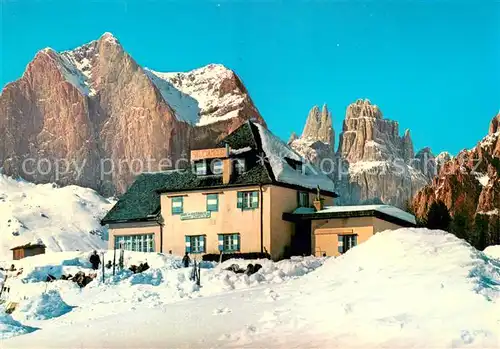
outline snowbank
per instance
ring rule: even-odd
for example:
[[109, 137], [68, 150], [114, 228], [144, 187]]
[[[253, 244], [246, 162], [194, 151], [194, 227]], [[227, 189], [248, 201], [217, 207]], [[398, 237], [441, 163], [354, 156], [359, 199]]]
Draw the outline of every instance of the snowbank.
[[0, 307], [0, 340], [2, 340], [15, 336], [32, 332], [37, 329], [32, 327], [22, 325], [21, 323], [13, 319], [11, 315], [4, 313], [4, 309]]
[[495, 245], [491, 246], [488, 246], [484, 251], [485, 254], [491, 258], [495, 258], [500, 260], [500, 245]]
[[[182, 268], [182, 257], [157, 253], [125, 252], [124, 259], [124, 270], [116, 270], [116, 275], [112, 277], [112, 269], [105, 269], [105, 276], [103, 282], [101, 269], [93, 271], [88, 260], [90, 252], [61, 252], [29, 257], [16, 262], [16, 267], [23, 270], [22, 275], [10, 277], [7, 281], [10, 291], [6, 301], [18, 302], [19, 306], [13, 313], [14, 319], [35, 327], [43, 327], [46, 322], [58, 317], [64, 322], [68, 316], [99, 318], [105, 317], [111, 312], [125, 311], [140, 306], [157, 309], [182, 300], [224, 294], [232, 290], [240, 290], [254, 288], [258, 286], [282, 283], [306, 274], [321, 266], [326, 259], [311, 257], [300, 257], [275, 263], [269, 260], [229, 260], [220, 265], [210, 262], [201, 262], [201, 289], [191, 278], [192, 268]], [[60, 280], [45, 282], [49, 274], [59, 279], [62, 275], [75, 274], [80, 271], [86, 274], [96, 273], [97, 277], [81, 290], [73, 281]], [[244, 269], [250, 263], [263, 265], [262, 269], [252, 275], [238, 274], [224, 269], [235, 263]], [[146, 262], [151, 267], [142, 273], [134, 274], [128, 269], [131, 265], [138, 265]], [[112, 260], [114, 251], [105, 251], [104, 261]], [[12, 329], [14, 335], [19, 333]], [[92, 314], [87, 313], [92, 309]]]
[[26, 319], [44, 320], [61, 316], [71, 311], [72, 307], [65, 303], [62, 299], [58, 291], [54, 290], [49, 290], [49, 291], [36, 296], [21, 303], [16, 310], [15, 313]]

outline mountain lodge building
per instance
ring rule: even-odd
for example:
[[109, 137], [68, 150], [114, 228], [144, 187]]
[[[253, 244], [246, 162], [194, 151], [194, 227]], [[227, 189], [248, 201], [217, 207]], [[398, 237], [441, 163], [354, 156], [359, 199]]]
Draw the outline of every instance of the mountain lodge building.
[[364, 241], [377, 232], [416, 224], [413, 216], [392, 206], [357, 206], [352, 210], [347, 206], [333, 206], [335, 196], [334, 184], [331, 179], [305, 160], [264, 127], [249, 120], [226, 137], [215, 149], [191, 150], [190, 169], [141, 174], [103, 219], [102, 224], [109, 224], [109, 249], [118, 248], [121, 244], [127, 250], [151, 252], [171, 252], [182, 256], [185, 252], [196, 255], [227, 253], [268, 253], [274, 261], [294, 255], [338, 255], [353, 246]]

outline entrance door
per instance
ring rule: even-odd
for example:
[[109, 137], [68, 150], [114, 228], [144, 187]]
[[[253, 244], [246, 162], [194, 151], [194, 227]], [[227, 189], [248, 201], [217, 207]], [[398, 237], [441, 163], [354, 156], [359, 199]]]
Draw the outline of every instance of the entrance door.
[[291, 254], [297, 256], [301, 256], [303, 255], [308, 256], [312, 254], [311, 229], [311, 221], [300, 221], [295, 223], [295, 232], [292, 238], [291, 245]]

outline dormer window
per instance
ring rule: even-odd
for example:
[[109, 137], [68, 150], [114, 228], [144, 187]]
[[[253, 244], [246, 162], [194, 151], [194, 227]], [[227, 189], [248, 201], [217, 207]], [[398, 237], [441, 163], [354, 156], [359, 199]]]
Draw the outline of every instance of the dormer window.
[[211, 172], [215, 175], [221, 175], [223, 172], [223, 161], [219, 159], [215, 159], [211, 161]]
[[197, 176], [218, 175], [222, 175], [223, 171], [223, 161], [219, 159], [215, 159], [211, 160], [199, 160], [194, 162], [193, 164], [194, 168], [194, 172]]
[[296, 160], [286, 157], [285, 156], [285, 160], [291, 168], [299, 172], [302, 172], [303, 168], [303, 163], [300, 161]]
[[235, 169], [238, 174], [241, 174], [245, 172], [245, 159], [240, 158], [236, 158], [234, 163]]
[[194, 162], [194, 168], [196, 175], [200, 176], [207, 175], [207, 165], [205, 161], [203, 160], [199, 161]]

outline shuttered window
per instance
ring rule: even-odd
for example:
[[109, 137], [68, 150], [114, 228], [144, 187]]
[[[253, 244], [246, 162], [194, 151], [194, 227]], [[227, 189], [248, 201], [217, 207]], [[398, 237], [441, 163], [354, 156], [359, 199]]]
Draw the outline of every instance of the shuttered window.
[[219, 234], [218, 237], [218, 243], [219, 251], [226, 252], [235, 252], [240, 251], [240, 234], [238, 233], [235, 233], [231, 234]]
[[206, 251], [206, 240], [205, 235], [198, 235], [194, 236], [185, 236], [185, 251], [188, 253], [205, 253]]
[[206, 197], [207, 202], [206, 203], [206, 210], [212, 212], [217, 212], [218, 210], [219, 203], [218, 198], [218, 194], [207, 194]]
[[215, 159], [211, 161], [211, 170], [212, 174], [217, 175], [221, 175], [223, 172], [223, 161], [219, 159]]
[[183, 197], [173, 197], [172, 200], [172, 215], [178, 215], [183, 213]]
[[194, 162], [194, 170], [196, 175], [202, 176], [207, 174], [207, 165], [205, 161], [203, 160], [199, 161]]
[[307, 192], [298, 191], [298, 207], [309, 207], [309, 193]]
[[357, 245], [357, 235], [338, 235], [338, 252], [340, 253], [344, 253], [346, 252], [353, 247]]
[[259, 207], [259, 192], [257, 191], [245, 191], [243, 192], [238, 192], [237, 195], [238, 195], [237, 200], [237, 208], [246, 209], [255, 209]]

